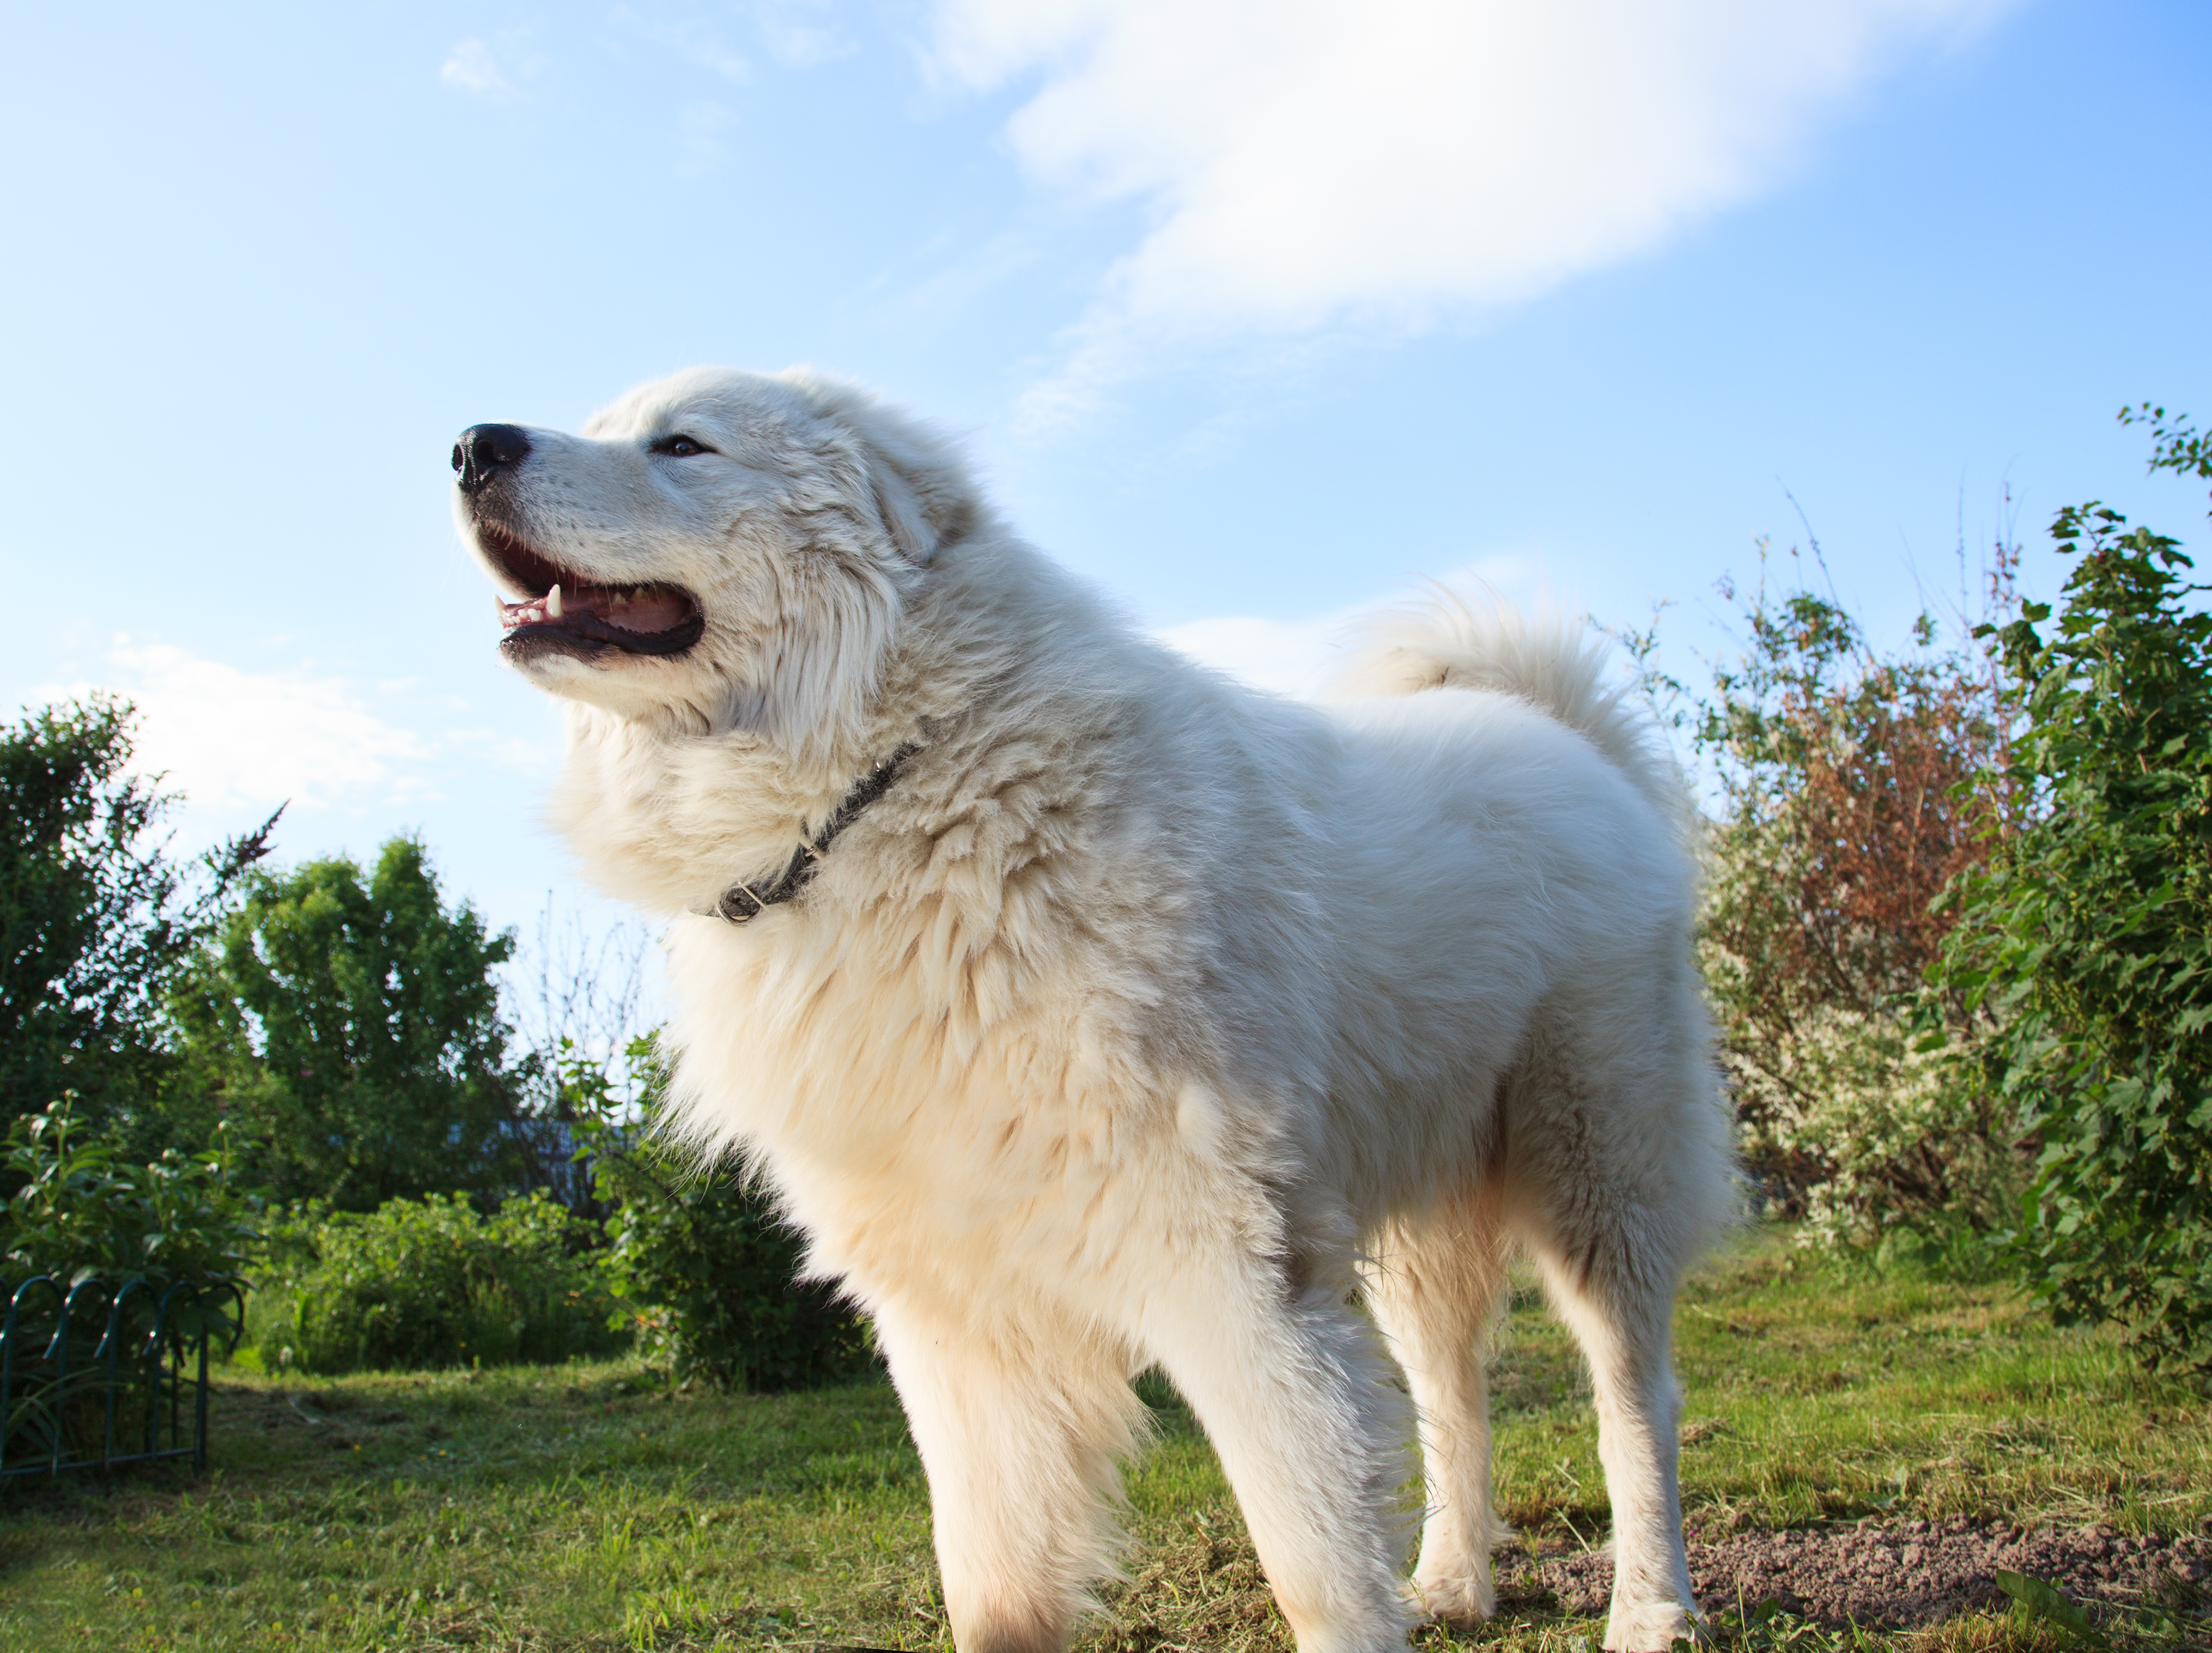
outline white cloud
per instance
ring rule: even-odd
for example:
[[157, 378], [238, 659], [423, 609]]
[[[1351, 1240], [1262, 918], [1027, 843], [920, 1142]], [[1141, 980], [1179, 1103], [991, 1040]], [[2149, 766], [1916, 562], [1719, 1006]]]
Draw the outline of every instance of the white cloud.
[[617, 8], [615, 17], [655, 43], [674, 48], [693, 63], [734, 83], [744, 84], [751, 79], [752, 67], [744, 56], [725, 46], [716, 30], [696, 18], [661, 19], [650, 16], [626, 4]]
[[957, 314], [1037, 262], [1042, 252], [1034, 237], [1014, 230], [1002, 233], [963, 254], [906, 291], [901, 303], [909, 313], [940, 318]]
[[701, 101], [684, 105], [678, 112], [678, 171], [685, 177], [700, 177], [719, 169], [728, 160], [728, 149], [720, 136], [732, 123], [731, 111], [714, 102]]
[[440, 68], [440, 79], [449, 87], [469, 93], [497, 98], [513, 95], [514, 88], [502, 75], [489, 46], [480, 39], [466, 39], [457, 43]]
[[289, 800], [305, 806], [402, 799], [425, 790], [421, 769], [432, 754], [428, 742], [380, 717], [351, 684], [299, 670], [253, 673], [164, 644], [136, 644], [119, 635], [109, 650], [102, 683], [41, 690], [41, 699], [75, 697], [96, 686], [127, 696], [139, 710], [132, 769], [142, 774], [161, 774], [194, 805], [221, 812], [244, 808], [268, 810]]
[[533, 47], [533, 30], [525, 28], [498, 31], [490, 40], [471, 38], [460, 40], [452, 48], [439, 70], [441, 81], [450, 88], [502, 103], [526, 95], [523, 88], [541, 79], [552, 66], [551, 59]]
[[1572, 275], [1653, 249], [1679, 228], [1748, 196], [1784, 173], [1818, 118], [1906, 51], [1960, 38], [2014, 3], [2009, 0], [1552, 0], [1538, 6], [1501, 0], [1285, 0], [1260, 10], [1240, 0], [937, 0], [932, 68], [947, 80], [981, 88], [1036, 76], [1042, 84], [1011, 119], [1006, 135], [1021, 164], [1044, 185], [1096, 202], [1136, 198], [1152, 208], [1151, 228], [1110, 270], [1043, 400], [1080, 404], [1103, 386], [1222, 339], [1352, 325], [1416, 331], [1448, 314], [1529, 298]]
[[806, 67], [846, 56], [856, 50], [856, 42], [838, 25], [836, 0], [755, 0], [753, 9], [756, 24], [770, 52], [781, 62], [796, 67]]

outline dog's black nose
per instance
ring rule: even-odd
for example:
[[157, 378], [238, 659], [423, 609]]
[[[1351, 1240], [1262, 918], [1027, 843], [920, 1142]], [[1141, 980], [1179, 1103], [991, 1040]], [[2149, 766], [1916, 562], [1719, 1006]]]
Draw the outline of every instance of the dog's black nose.
[[521, 428], [508, 424], [491, 423], [472, 426], [462, 433], [452, 451], [451, 462], [463, 492], [473, 494], [501, 471], [519, 463], [530, 451], [529, 437]]

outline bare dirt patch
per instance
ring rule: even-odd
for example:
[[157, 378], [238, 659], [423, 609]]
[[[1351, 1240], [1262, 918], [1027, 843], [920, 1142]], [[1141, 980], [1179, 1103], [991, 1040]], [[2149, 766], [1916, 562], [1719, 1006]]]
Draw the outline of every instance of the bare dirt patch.
[[[1835, 1625], [1900, 1629], [1935, 1623], [1965, 1611], [2005, 1604], [1995, 1577], [2000, 1568], [2045, 1579], [2095, 1614], [2154, 1601], [2200, 1617], [2212, 1611], [2212, 1539], [2191, 1535], [2132, 1537], [2107, 1526], [2027, 1528], [1958, 1519], [1940, 1522], [1917, 1521], [1887, 1528], [1868, 1525], [1736, 1534], [1688, 1547], [1692, 1581], [1708, 1613], [1772, 1601], [1796, 1614]], [[1612, 1581], [1612, 1561], [1602, 1553], [1544, 1545], [1539, 1554], [1516, 1546], [1498, 1557], [1501, 1595], [1529, 1602], [1548, 1595], [1569, 1610], [1595, 1616], [1605, 1612]]]

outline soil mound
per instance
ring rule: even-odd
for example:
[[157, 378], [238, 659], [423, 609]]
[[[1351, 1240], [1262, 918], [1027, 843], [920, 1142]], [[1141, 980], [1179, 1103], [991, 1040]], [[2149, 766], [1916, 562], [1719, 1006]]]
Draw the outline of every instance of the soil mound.
[[[1863, 1526], [1737, 1534], [1688, 1546], [1691, 1572], [1702, 1604], [1709, 1613], [1771, 1601], [1796, 1613], [1835, 1625], [1900, 1629], [1934, 1622], [1972, 1608], [2003, 1604], [1994, 1577], [2000, 1568], [2045, 1579], [2088, 1608], [2130, 1607], [2148, 1597], [2202, 1614], [2212, 1607], [2212, 1540], [2194, 1536], [2136, 1538], [2107, 1526], [2025, 1528], [2008, 1524], [1979, 1524], [1960, 1518], [1944, 1522], [1911, 1522], [1891, 1528]], [[1502, 1596], [1554, 1595], [1562, 1605], [1594, 1616], [1605, 1612], [1613, 1577], [1610, 1558], [1599, 1552], [1553, 1553], [1508, 1550], [1498, 1558]]]

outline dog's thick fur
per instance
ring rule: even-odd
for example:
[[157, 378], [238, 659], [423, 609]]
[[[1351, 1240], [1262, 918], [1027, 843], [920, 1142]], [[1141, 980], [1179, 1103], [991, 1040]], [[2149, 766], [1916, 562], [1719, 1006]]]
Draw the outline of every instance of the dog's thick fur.
[[[1144, 638], [994, 519], [947, 443], [852, 386], [811, 375], [696, 371], [633, 392], [573, 437], [532, 428], [529, 454], [460, 499], [472, 540], [495, 528], [587, 582], [680, 584], [704, 611], [699, 642], [672, 655], [508, 647], [535, 683], [568, 699], [568, 754], [552, 812], [593, 879], [667, 921], [682, 1124], [703, 1148], [742, 1150], [811, 1239], [811, 1261], [871, 1314], [929, 1476], [947, 1611], [965, 1653], [1055, 1650], [1115, 1556], [1117, 1464], [1145, 1432], [1132, 1374], [1162, 1366], [1208, 1430], [1304, 1653], [1399, 1647], [1416, 1615], [1482, 1616], [1494, 1603], [1484, 1345], [1512, 1245], [1526, 1249], [1589, 1358], [1614, 1517], [1615, 1590], [1607, 1647], [1658, 1650], [1697, 1624], [1680, 1529], [1668, 1316], [1678, 1275], [1729, 1205], [1727, 1133], [1689, 943], [1693, 881], [1677, 777], [1606, 678], [1587, 632], [1437, 601], [1382, 621], [1326, 705], [1253, 694]], [[835, 842], [799, 896], [741, 925], [704, 915], [732, 883], [769, 884], [870, 768], [909, 741], [921, 749]], [[1427, 1505], [1412, 1590], [1401, 1578], [1411, 1422], [1393, 1359], [1416, 1406]]]

